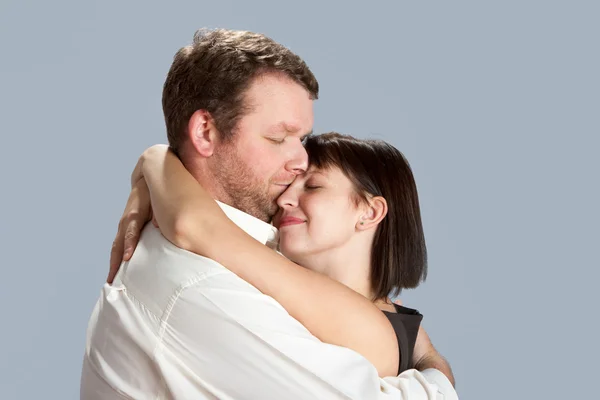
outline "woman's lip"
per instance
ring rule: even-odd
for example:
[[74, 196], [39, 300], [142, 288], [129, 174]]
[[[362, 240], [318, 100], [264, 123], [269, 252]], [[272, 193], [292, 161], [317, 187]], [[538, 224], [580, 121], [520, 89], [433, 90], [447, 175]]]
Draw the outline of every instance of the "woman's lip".
[[279, 222], [279, 227], [290, 225], [300, 224], [306, 221], [303, 220], [298, 218], [292, 217], [283, 217]]

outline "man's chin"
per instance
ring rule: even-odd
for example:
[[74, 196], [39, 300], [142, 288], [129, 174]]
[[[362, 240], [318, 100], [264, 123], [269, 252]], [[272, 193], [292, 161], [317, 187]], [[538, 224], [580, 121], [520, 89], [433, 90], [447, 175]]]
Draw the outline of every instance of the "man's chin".
[[277, 212], [279, 208], [276, 202], [276, 197], [274, 200], [271, 195], [267, 198], [265, 198], [261, 201], [256, 203], [262, 215], [262, 219], [268, 221], [266, 222], [271, 222], [273, 218]]
[[272, 222], [279, 208], [275, 201], [273, 201], [268, 211], [269, 219], [270, 222]]

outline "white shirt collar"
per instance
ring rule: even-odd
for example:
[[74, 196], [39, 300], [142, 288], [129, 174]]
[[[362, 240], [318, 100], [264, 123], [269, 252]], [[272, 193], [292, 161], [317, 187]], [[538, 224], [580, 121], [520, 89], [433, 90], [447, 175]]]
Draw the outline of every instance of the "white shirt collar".
[[259, 242], [271, 248], [277, 248], [278, 239], [278, 231], [274, 226], [240, 210], [219, 201], [217, 203], [228, 217], [230, 219], [243, 230]]

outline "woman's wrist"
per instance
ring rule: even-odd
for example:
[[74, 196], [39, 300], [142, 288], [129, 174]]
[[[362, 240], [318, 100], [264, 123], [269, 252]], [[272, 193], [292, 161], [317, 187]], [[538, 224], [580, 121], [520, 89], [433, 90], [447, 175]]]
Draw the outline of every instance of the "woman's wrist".
[[169, 150], [168, 145], [161, 144], [157, 144], [150, 147], [145, 150], [139, 158], [137, 164], [132, 173], [131, 179], [131, 183], [132, 187], [140, 180], [145, 177], [144, 170], [144, 166], [146, 162], [154, 160], [158, 157], [164, 157]]
[[144, 154], [142, 154], [138, 159], [138, 160], [131, 175], [131, 188], [133, 189], [138, 182], [144, 177], [142, 169], [143, 167], [144, 158]]

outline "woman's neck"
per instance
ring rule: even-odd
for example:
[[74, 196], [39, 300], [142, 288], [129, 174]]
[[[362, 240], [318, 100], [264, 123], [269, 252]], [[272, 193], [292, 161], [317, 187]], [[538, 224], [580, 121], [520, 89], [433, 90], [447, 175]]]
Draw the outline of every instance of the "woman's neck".
[[[342, 251], [337, 257], [315, 257], [311, 260], [307, 260], [303, 265], [311, 270], [322, 273], [339, 282], [359, 293], [373, 302], [380, 310], [395, 313], [397, 311], [392, 301], [388, 298], [373, 300], [374, 296], [371, 286], [369, 272], [371, 267], [370, 262], [370, 255], [364, 259], [359, 259], [355, 253], [348, 257], [344, 257], [350, 253]], [[334, 256], [337, 254], [327, 254], [330, 256]]]
[[347, 245], [334, 249], [330, 249], [319, 254], [314, 254], [301, 261], [300, 264], [311, 270], [324, 274], [350, 288], [368, 298], [372, 300], [372, 293], [370, 279], [371, 259], [370, 250], [370, 246], [357, 246], [347, 242]]
[[380, 299], [375, 301], [374, 303], [380, 310], [394, 313], [398, 311], [396, 309], [392, 301], [388, 298], [384, 298], [386, 299]]

